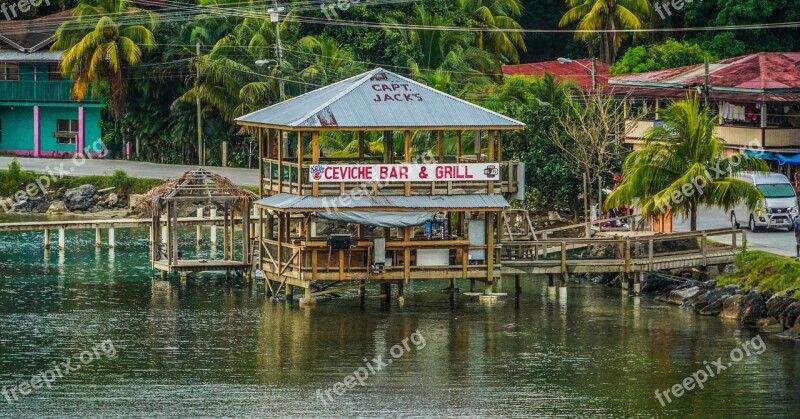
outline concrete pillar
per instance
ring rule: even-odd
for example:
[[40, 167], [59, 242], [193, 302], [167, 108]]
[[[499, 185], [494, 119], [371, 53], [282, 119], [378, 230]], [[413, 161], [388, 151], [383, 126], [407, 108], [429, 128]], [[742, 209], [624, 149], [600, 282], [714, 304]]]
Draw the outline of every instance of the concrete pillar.
[[211, 208], [210, 211], [210, 216], [212, 220], [212, 223], [210, 229], [210, 241], [212, 245], [216, 245], [217, 243], [217, 228], [214, 220], [216, 219], [217, 215], [217, 209], [215, 208]]
[[46, 249], [50, 249], [51, 245], [51, 230], [49, 229], [45, 229], [44, 232], [44, 248]]
[[65, 230], [62, 226], [62, 228], [59, 228], [58, 239], [58, 249], [60, 250], [64, 250], [65, 248]]
[[102, 242], [101, 228], [97, 227], [95, 229], [95, 245], [96, 247], [100, 247]]
[[115, 229], [112, 227], [108, 229], [108, 242], [109, 248], [114, 248], [115, 246]]
[[[203, 229], [202, 225], [198, 224], [196, 228], [196, 241], [198, 244], [203, 242]], [[201, 207], [197, 209], [197, 218], [202, 220], [203, 216], [204, 208]]]

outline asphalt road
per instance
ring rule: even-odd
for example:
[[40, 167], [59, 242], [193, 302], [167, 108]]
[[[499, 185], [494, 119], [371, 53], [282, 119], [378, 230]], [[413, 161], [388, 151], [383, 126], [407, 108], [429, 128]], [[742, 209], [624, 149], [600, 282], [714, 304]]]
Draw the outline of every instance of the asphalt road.
[[[62, 170], [65, 176], [111, 175], [117, 170], [123, 170], [131, 177], [158, 179], [167, 179], [176, 177], [198, 167], [189, 165], [170, 165], [142, 162], [118, 160], [87, 159], [82, 162], [69, 159], [23, 158], [18, 158], [22, 170], [46, 173], [50, 170], [60, 174]], [[213, 167], [206, 167], [206, 169], [230, 179], [235, 183], [241, 186], [258, 186], [258, 171], [254, 169], [248, 169]], [[13, 157], [0, 157], [0, 169], [5, 170]]]
[[[785, 229], [774, 229], [753, 233], [748, 230], [746, 232], [748, 250], [761, 250], [785, 256], [796, 256], [796, 243], [794, 233], [790, 232]], [[719, 208], [703, 208], [698, 213], [698, 230], [709, 229], [726, 228], [730, 227], [730, 222], [725, 212]], [[673, 223], [673, 227], [674, 231], [690, 231], [689, 219], [683, 220], [680, 216], [676, 216]], [[723, 240], [720, 236], [713, 240], [730, 244], [730, 238]]]

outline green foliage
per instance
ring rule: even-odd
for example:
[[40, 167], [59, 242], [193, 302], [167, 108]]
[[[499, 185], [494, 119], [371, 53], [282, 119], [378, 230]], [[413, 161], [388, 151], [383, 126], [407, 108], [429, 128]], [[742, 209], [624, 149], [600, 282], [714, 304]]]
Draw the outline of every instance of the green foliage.
[[686, 41], [681, 42], [669, 38], [665, 43], [634, 47], [627, 50], [623, 57], [610, 68], [613, 75], [645, 72], [703, 63], [706, 58], [710, 61], [715, 61], [717, 57], [704, 51], [701, 47], [694, 43]]
[[691, 217], [691, 229], [696, 230], [697, 208], [701, 205], [717, 206], [729, 209], [742, 202], [753, 210], [763, 199], [761, 192], [751, 184], [735, 178], [736, 174], [742, 171], [764, 171], [768, 168], [764, 160], [744, 154], [725, 155], [725, 141], [715, 135], [716, 119], [694, 96], [674, 103], [662, 112], [663, 125], [651, 128], [645, 135], [643, 147], [630, 153], [623, 164], [623, 181], [608, 198], [605, 204], [606, 208], [616, 208], [637, 201], [642, 214], [649, 216], [655, 216], [667, 212]]
[[722, 275], [716, 278], [719, 285], [735, 285], [745, 289], [756, 287], [760, 292], [771, 291], [777, 294], [792, 294], [796, 298], [800, 298], [800, 260], [760, 251], [746, 251], [738, 255], [735, 262], [738, 268], [736, 272], [726, 275]]
[[110, 181], [116, 189], [119, 194], [127, 194], [132, 188], [134, 183], [133, 179], [129, 177], [125, 171], [121, 170], [116, 170], [112, 176]]

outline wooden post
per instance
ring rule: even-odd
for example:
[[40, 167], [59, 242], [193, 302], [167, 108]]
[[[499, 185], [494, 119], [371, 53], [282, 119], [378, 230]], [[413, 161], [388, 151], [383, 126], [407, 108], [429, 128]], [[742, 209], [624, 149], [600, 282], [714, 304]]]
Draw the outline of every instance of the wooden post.
[[520, 279], [520, 275], [516, 273], [515, 278], [515, 293], [517, 300], [521, 295], [522, 291]]
[[474, 149], [476, 157], [476, 160], [479, 164], [481, 161], [481, 131], [479, 130], [475, 130], [474, 132], [473, 130], [474, 144]]
[[[502, 131], [497, 129], [495, 141], [497, 149], [496, 152], [496, 161], [499, 163], [502, 163]], [[508, 179], [511, 179], [510, 175]]]
[[258, 132], [258, 163], [259, 177], [258, 186], [259, 190], [258, 194], [259, 198], [264, 197], [264, 170], [265, 148], [263, 143], [264, 141], [264, 129], [259, 127]]
[[[494, 147], [495, 149], [494, 142], [494, 131], [490, 130], [488, 133], [487, 157], [488, 162], [494, 162]], [[489, 194], [494, 194], [494, 184], [493, 180], [488, 182], [487, 190]]]
[[360, 131], [357, 133], [358, 139], [358, 161], [359, 163], [363, 163], [364, 159], [365, 149], [365, 135], [364, 131]]
[[460, 130], [456, 132], [456, 161], [459, 162], [462, 155], [462, 130], [461, 132]]
[[[114, 248], [115, 246], [115, 228], [111, 226], [108, 230], [108, 244], [109, 248]], [[176, 241], [176, 248], [177, 246], [177, 239]]]
[[225, 201], [223, 212], [223, 245], [222, 250], [223, 256], [223, 260], [228, 260], [228, 247], [230, 244], [229, 230], [228, 226], [229, 220], [229, 203]]
[[62, 226], [60, 229], [59, 227], [58, 238], [58, 249], [61, 251], [65, 249], [65, 230]]
[[404, 227], [403, 234], [404, 273], [404, 280], [410, 279], [411, 261], [411, 249], [410, 247], [412, 227]]
[[494, 221], [495, 215], [493, 212], [485, 212], [486, 238], [487, 247], [486, 254], [487, 278], [487, 282], [485, 290], [485, 294], [493, 294], [494, 270], [494, 260], [495, 246], [494, 229], [495, 225]]
[[[200, 244], [203, 240], [203, 233], [202, 224], [198, 224], [196, 227], [196, 243]], [[200, 207], [198, 208], [197, 209], [197, 216], [198, 220], [202, 220], [204, 211], [204, 208]]]
[[172, 253], [171, 249], [172, 237], [172, 230], [171, 226], [172, 222], [171, 211], [171, 205], [168, 200], [166, 203], [166, 225], [164, 226], [163, 233], [164, 239], [163, 243], [166, 261], [168, 265], [172, 264]]
[[51, 230], [49, 229], [45, 229], [44, 232], [44, 248], [46, 249], [50, 249], [51, 245]]
[[294, 286], [290, 285], [287, 284], [285, 293], [287, 302], [293, 302], [294, 296]]
[[100, 247], [102, 244], [102, 238], [101, 229], [98, 227], [96, 227], [95, 230], [95, 245], [96, 247]]
[[278, 170], [278, 192], [281, 193], [283, 192], [283, 130], [277, 130], [277, 148]]
[[[320, 145], [319, 138], [320, 134], [319, 131], [314, 131], [312, 134], [312, 164], [319, 164], [320, 158]], [[312, 195], [315, 197], [319, 196], [319, 184], [315, 182], [312, 185]]]
[[303, 132], [298, 130], [297, 135], [297, 155], [298, 173], [297, 177], [298, 183], [298, 195], [303, 195], [303, 171], [302, 167], [303, 163]]
[[550, 273], [552, 274], [548, 274], [548, 287], [553, 288], [555, 287], [555, 281], [554, 274]]
[[251, 257], [251, 252], [250, 219], [250, 209], [248, 208], [242, 211], [242, 261], [245, 263], [252, 263]]
[[[411, 162], [411, 148], [412, 132], [409, 130], [405, 130], [405, 139], [404, 150], [405, 156], [404, 160], [406, 164]], [[405, 182], [404, 187], [405, 196], [411, 196], [411, 182]]]
[[216, 222], [217, 214], [217, 210], [216, 205], [210, 209], [210, 217], [212, 221], [210, 229], [210, 241], [212, 246], [215, 246], [217, 243], [217, 229]]
[[172, 202], [169, 206], [170, 210], [170, 217], [172, 220], [171, 227], [172, 231], [171, 233], [172, 255], [172, 259], [177, 266], [179, 260], [178, 249], [179, 240], [178, 235], [178, 211], [176, 203]]
[[310, 286], [306, 288], [305, 289], [304, 298], [300, 298], [300, 304], [303, 305], [314, 305], [316, 304], [316, 300], [312, 297], [312, 292]]

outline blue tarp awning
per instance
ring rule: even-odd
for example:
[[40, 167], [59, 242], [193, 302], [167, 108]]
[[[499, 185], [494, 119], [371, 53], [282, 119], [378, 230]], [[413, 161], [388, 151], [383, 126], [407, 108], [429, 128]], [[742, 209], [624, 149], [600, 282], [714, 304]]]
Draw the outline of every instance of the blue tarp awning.
[[798, 165], [800, 165], [800, 153], [777, 153], [759, 150], [749, 150], [747, 149], [742, 151], [747, 155], [761, 158], [762, 160], [769, 161], [777, 161], [780, 166], [782, 166], [788, 163]]

